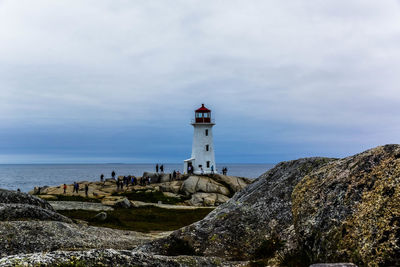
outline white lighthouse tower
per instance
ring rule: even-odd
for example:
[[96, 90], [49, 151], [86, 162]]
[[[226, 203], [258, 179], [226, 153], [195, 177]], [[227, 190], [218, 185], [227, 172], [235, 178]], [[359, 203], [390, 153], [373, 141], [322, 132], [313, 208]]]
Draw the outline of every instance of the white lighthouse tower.
[[216, 167], [214, 150], [212, 128], [215, 124], [211, 117], [211, 110], [207, 109], [203, 104], [199, 109], [195, 110], [195, 119], [191, 121], [194, 128], [194, 131], [191, 158], [184, 161], [184, 172], [189, 173], [191, 168], [194, 174], [209, 173], [216, 172]]

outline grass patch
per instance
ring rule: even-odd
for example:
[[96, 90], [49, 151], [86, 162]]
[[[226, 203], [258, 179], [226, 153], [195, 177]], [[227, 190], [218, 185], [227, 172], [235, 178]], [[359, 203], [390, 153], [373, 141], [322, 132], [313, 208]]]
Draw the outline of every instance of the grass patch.
[[124, 196], [128, 198], [129, 200], [146, 202], [153, 203], [158, 203], [158, 201], [160, 201], [164, 204], [170, 204], [174, 205], [182, 202], [187, 199], [181, 198], [169, 197], [165, 196], [162, 192], [158, 191], [147, 192], [144, 190], [135, 190], [137, 191], [128, 192], [114, 193], [111, 195], [116, 196]]
[[102, 201], [99, 199], [83, 197], [78, 195], [74, 196], [64, 195], [56, 195], [57, 199], [51, 200], [52, 201], [71, 201], [88, 202], [95, 203], [99, 203]]
[[121, 209], [116, 209], [112, 211], [107, 211], [107, 219], [104, 221], [96, 221], [92, 218], [100, 212], [95, 211], [81, 210], [70, 210], [60, 211], [58, 212], [70, 218], [88, 221], [89, 225], [110, 228], [136, 231], [140, 232], [161, 231], [170, 231], [175, 230], [204, 218], [207, 214], [213, 210], [212, 208], [208, 209], [182, 210], [163, 209], [156, 207], [139, 207], [141, 208]]

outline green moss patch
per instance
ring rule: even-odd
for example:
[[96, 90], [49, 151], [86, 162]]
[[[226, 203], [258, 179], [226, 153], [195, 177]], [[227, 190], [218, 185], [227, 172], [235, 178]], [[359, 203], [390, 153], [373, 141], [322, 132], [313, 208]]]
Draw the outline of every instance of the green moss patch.
[[87, 221], [90, 225], [95, 226], [112, 228], [116, 229], [129, 230], [141, 232], [160, 231], [170, 231], [175, 230], [204, 218], [212, 209], [178, 210], [168, 209], [164, 209], [156, 207], [139, 207], [141, 208], [121, 209], [116, 209], [112, 211], [107, 211], [107, 219], [103, 221], [96, 221], [92, 218], [99, 213], [95, 211], [81, 210], [72, 210], [60, 211], [60, 213], [70, 218]]

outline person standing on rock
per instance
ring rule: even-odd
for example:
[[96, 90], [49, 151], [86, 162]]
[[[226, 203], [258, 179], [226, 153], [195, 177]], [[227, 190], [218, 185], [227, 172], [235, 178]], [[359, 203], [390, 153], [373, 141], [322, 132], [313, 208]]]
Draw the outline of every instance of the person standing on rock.
[[204, 171], [202, 167], [200, 168], [201, 174], [202, 175], [204, 175]]
[[177, 174], [175, 170], [174, 169], [172, 177], [174, 181], [175, 179], [176, 181]]
[[76, 189], [75, 187], [76, 193], [79, 193], [79, 183], [76, 183]]
[[115, 171], [113, 170], [111, 174], [112, 178], [115, 179], [115, 175], [116, 175]]
[[63, 188], [63, 193], [66, 194], [67, 185], [64, 183]]
[[211, 169], [211, 174], [214, 174], [214, 166], [212, 164]]
[[159, 165], [157, 163], [156, 165], [156, 173], [158, 173], [159, 169]]
[[85, 184], [85, 194], [87, 198], [88, 196], [88, 192], [89, 188], [88, 184]]
[[104, 174], [101, 174], [100, 177], [100, 181], [103, 182], [104, 180]]
[[117, 191], [119, 191], [120, 185], [120, 183], [119, 178], [116, 182], [117, 187]]
[[160, 169], [161, 173], [165, 172], [164, 171], [164, 166], [162, 165], [161, 164]]

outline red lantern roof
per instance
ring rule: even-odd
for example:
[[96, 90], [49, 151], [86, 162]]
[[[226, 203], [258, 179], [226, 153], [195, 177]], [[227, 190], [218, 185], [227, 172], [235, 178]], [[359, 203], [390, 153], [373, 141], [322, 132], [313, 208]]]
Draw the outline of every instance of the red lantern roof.
[[211, 110], [207, 109], [204, 105], [203, 103], [202, 106], [194, 112], [203, 112], [201, 113], [207, 112], [211, 112]]

